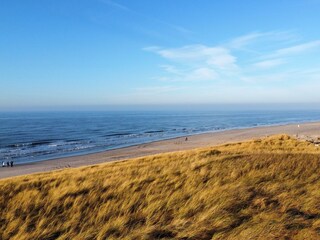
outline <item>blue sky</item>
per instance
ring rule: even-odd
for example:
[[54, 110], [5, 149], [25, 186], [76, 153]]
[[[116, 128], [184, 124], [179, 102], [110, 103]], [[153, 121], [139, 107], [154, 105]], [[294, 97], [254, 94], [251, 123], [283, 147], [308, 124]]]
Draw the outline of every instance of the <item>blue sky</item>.
[[88, 106], [153, 105], [194, 104], [248, 103], [320, 103], [320, 11], [320, 0], [222, 1], [200, 0], [159, 0], [155, 1], [143, 0], [136, 1], [110, 0], [1, 0], [0, 8], [0, 109], [13, 109]]

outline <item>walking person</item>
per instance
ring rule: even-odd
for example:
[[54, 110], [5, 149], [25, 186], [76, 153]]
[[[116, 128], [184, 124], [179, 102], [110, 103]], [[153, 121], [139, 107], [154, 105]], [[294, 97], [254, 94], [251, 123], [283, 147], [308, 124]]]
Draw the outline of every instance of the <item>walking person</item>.
[[5, 167], [5, 163], [6, 162], [2, 161], [2, 167]]
[[10, 165], [10, 162], [8, 160], [7, 162], [7, 167], [11, 166]]
[[10, 164], [10, 166], [13, 167], [13, 163], [14, 163], [11, 159]]

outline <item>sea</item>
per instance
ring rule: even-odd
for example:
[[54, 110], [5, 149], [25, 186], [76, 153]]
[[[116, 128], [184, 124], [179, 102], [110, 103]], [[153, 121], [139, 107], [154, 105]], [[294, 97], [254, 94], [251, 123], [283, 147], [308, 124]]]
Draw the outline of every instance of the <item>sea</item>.
[[27, 163], [64, 157], [93, 153], [145, 143], [183, 136], [234, 129], [238, 129], [265, 126], [316, 121], [320, 121], [320, 110], [307, 110], [303, 111], [291, 110], [252, 110], [240, 111], [234, 110], [190, 111], [173, 111], [96, 111], [62, 112], [0, 112], [0, 161], [12, 160], [17, 164]]

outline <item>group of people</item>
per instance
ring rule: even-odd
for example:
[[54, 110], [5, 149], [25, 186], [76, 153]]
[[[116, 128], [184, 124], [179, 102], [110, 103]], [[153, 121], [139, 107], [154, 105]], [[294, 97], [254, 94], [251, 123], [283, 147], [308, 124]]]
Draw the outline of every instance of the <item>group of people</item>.
[[2, 161], [2, 167], [7, 167], [5, 166], [9, 167], [13, 167], [14, 162], [12, 160], [10, 161], [6, 161], [8, 162]]

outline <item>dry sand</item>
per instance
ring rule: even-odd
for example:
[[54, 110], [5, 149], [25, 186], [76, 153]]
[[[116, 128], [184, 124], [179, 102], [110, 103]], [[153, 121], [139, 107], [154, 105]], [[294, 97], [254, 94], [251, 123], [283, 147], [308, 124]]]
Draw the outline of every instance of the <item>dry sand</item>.
[[17, 165], [12, 168], [4, 168], [0, 167], [0, 178], [5, 178], [33, 173], [50, 171], [59, 169], [83, 166], [132, 158], [161, 153], [177, 151], [209, 146], [219, 145], [221, 144], [241, 141], [264, 137], [276, 134], [286, 134], [300, 137], [298, 138], [306, 139], [310, 138], [317, 139], [320, 137], [320, 122], [315, 123], [308, 123], [300, 124], [300, 127], [296, 124], [276, 126], [260, 127], [245, 129], [232, 130], [188, 136], [188, 141], [185, 141], [185, 137], [183, 137], [149, 143], [98, 153], [84, 155], [50, 160], [27, 164]]

